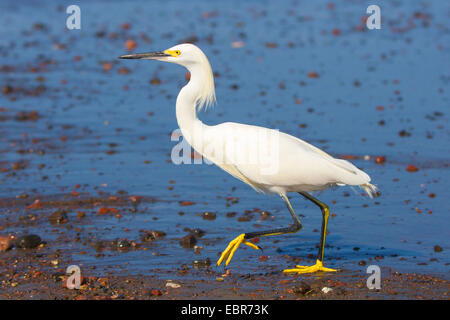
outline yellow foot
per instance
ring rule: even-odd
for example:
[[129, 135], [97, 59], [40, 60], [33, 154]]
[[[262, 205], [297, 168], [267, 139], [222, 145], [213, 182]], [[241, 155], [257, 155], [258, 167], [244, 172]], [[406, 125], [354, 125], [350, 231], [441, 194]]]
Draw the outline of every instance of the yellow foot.
[[323, 267], [323, 265], [322, 261], [318, 260], [317, 260], [316, 264], [312, 266], [303, 266], [297, 265], [296, 268], [283, 270], [284, 273], [295, 273], [299, 274], [316, 272], [319, 271], [330, 272], [334, 272], [338, 271], [335, 269], [327, 268]]
[[223, 252], [217, 263], [217, 267], [218, 266], [226, 259], [225, 265], [227, 266], [231, 260], [235, 252], [240, 245], [242, 243], [243, 243], [257, 250], [261, 248], [252, 243], [245, 240], [245, 234], [241, 234], [233, 240], [231, 241], [227, 247]]

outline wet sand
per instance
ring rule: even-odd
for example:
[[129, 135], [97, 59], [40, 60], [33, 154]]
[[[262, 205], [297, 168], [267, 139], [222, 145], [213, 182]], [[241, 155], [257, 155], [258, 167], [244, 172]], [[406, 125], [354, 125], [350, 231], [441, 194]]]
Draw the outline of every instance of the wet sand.
[[[44, 237], [32, 244], [32, 248], [21, 248], [20, 235], [10, 235], [11, 246], [7, 251], [1, 252], [0, 277], [1, 286], [0, 299], [231, 299], [438, 299], [448, 299], [449, 281], [436, 276], [413, 273], [401, 273], [386, 267], [381, 269], [381, 288], [369, 290], [366, 285], [368, 274], [364, 274], [366, 262], [360, 262], [360, 271], [341, 269], [334, 273], [322, 273], [299, 275], [281, 273], [281, 268], [267, 262], [272, 258], [262, 255], [249, 257], [256, 271], [251, 273], [243, 273], [214, 267], [215, 257], [202, 258], [197, 248], [184, 249], [197, 253], [198, 258], [169, 268], [152, 269], [151, 274], [135, 274], [128, 272], [126, 259], [119, 258], [129, 252], [141, 253], [152, 251], [152, 255], [158, 255], [158, 247], [163, 247], [164, 242], [181, 248], [176, 239], [168, 238], [161, 233], [146, 233], [139, 239], [100, 240], [92, 225], [101, 225], [91, 220], [102, 220], [104, 215], [120, 220], [118, 215], [139, 214], [140, 208], [155, 202], [154, 199], [139, 198], [139, 204], [135, 204], [136, 197], [126, 198], [116, 196], [88, 198], [71, 195], [45, 198], [28, 206], [28, 214], [15, 221], [11, 219], [5, 226], [30, 225]], [[66, 267], [78, 263], [74, 250], [80, 255], [89, 255], [99, 262], [105, 256], [116, 256], [121, 264], [120, 269], [104, 266], [97, 269], [95, 263], [81, 265], [81, 287], [77, 289], [67, 289]], [[11, 210], [25, 206], [26, 199], [10, 199], [0, 201], [1, 208]], [[197, 238], [200, 248], [218, 240], [213, 238], [204, 243], [197, 230], [189, 230]], [[304, 261], [285, 255], [286, 264], [304, 263]], [[46, 239], [45, 234], [57, 234], [56, 238]], [[149, 265], [153, 263], [150, 256]]]

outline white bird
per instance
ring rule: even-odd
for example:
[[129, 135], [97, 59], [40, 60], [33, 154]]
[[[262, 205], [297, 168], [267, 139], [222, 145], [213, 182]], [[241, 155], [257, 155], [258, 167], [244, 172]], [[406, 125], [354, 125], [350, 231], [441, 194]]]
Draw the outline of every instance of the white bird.
[[198, 47], [192, 44], [179, 44], [164, 51], [122, 55], [120, 59], [150, 59], [178, 64], [187, 68], [190, 73], [190, 81], [180, 91], [176, 101], [176, 116], [179, 127], [184, 137], [197, 152], [236, 178], [241, 180], [260, 192], [279, 194], [285, 203], [295, 223], [287, 227], [241, 234], [231, 242], [223, 252], [217, 263], [218, 267], [226, 259], [225, 265], [228, 265], [239, 245], [243, 243], [255, 249], [260, 248], [248, 240], [256, 237], [298, 232], [302, 227], [300, 220], [293, 209], [287, 196], [287, 192], [296, 192], [312, 202], [320, 208], [323, 215], [320, 244], [316, 264], [311, 266], [297, 266], [283, 272], [305, 273], [319, 271], [337, 271], [323, 266], [326, 232], [329, 213], [328, 206], [311, 196], [308, 192], [326, 189], [335, 186], [347, 185], [360, 187], [371, 197], [378, 194], [377, 188], [372, 184], [369, 176], [348, 161], [334, 158], [325, 152], [298, 138], [272, 129], [244, 124], [228, 122], [211, 126], [206, 125], [197, 118], [197, 111], [214, 104], [216, 100], [213, 73], [208, 59]]

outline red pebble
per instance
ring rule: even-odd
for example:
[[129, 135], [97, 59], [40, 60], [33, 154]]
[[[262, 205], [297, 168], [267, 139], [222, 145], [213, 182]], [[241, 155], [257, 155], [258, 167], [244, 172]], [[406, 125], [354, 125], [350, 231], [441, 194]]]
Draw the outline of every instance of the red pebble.
[[375, 160], [374, 158], [375, 163], [380, 164], [381, 164], [385, 163], [386, 159], [386, 157], [384, 156], [377, 156], [379, 157], [375, 157]]
[[339, 36], [341, 33], [342, 32], [338, 29], [336, 28], [332, 30], [332, 34], [335, 36]]
[[406, 167], [406, 171], [411, 172], [416, 172], [420, 170], [414, 165], [409, 165]]
[[152, 295], [155, 296], [161, 296], [162, 294], [162, 292], [161, 291], [157, 289], [153, 289], [151, 292]]

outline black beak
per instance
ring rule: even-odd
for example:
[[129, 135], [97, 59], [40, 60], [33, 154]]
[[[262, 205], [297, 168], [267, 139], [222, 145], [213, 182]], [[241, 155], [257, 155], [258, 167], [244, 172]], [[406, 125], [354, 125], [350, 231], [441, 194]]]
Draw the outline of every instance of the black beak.
[[161, 51], [157, 52], [141, 53], [133, 54], [129, 54], [118, 57], [120, 59], [157, 59], [172, 56], [169, 54], [167, 54]]

